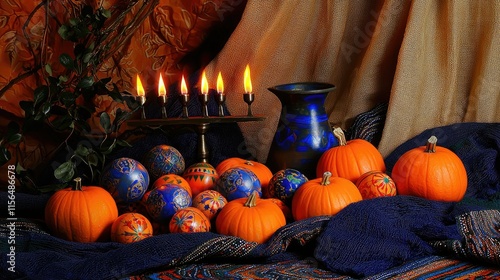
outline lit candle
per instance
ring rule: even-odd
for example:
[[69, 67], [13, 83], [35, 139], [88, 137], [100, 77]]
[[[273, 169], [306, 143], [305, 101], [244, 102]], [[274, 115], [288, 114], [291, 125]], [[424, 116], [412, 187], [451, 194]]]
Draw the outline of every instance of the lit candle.
[[244, 100], [248, 105], [248, 111], [247, 115], [252, 117], [253, 113], [252, 115], [251, 105], [254, 100], [254, 95], [252, 92], [252, 86], [250, 74], [250, 69], [248, 64], [247, 64], [245, 69], [244, 76], [244, 88], [245, 92], [243, 95]]
[[184, 76], [185, 75], [182, 75], [181, 86], [181, 101], [183, 109], [182, 112], [182, 116], [183, 118], [187, 118], [189, 117], [187, 105], [189, 101], [190, 97], [188, 93], [188, 90]]
[[162, 118], [167, 118], [166, 105], [168, 98], [166, 93], [166, 89], [161, 73], [160, 74], [158, 88], [158, 97], [160, 104], [161, 108], [161, 112]]
[[217, 92], [222, 95], [224, 94], [224, 85], [221, 72], [218, 73], [217, 82]]
[[252, 93], [252, 85], [250, 71], [249, 65], [247, 63], [244, 73], [244, 85], [245, 93], [250, 94]]
[[136, 78], [137, 96], [137, 100], [140, 104], [142, 107], [142, 112], [141, 117], [142, 119], [146, 119], [144, 106], [146, 99], [145, 95], [145, 91], [139, 76], [138, 73]]
[[218, 104], [218, 113], [220, 117], [224, 116], [224, 114], [223, 105], [225, 101], [224, 86], [224, 85], [221, 72], [218, 73], [217, 82], [217, 89], [216, 100]]
[[208, 100], [209, 96], [208, 95], [209, 89], [208, 82], [207, 80], [205, 71], [202, 72], [201, 85], [201, 95], [200, 93], [199, 98], [202, 108], [202, 116], [204, 117], [208, 117]]
[[184, 95], [188, 95], [188, 90], [184, 76], [185, 75], [182, 75], [181, 86], [181, 94]]

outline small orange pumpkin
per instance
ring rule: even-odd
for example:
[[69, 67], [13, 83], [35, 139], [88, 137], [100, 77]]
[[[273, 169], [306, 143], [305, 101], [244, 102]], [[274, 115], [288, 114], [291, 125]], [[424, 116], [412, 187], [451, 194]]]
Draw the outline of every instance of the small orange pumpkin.
[[395, 196], [397, 192], [395, 183], [390, 176], [383, 172], [379, 171], [369, 171], [361, 176], [356, 182], [356, 186], [357, 186], [364, 200], [365, 199], [369, 199], [377, 197]]
[[111, 229], [111, 240], [116, 242], [125, 243], [130, 243], [137, 242], [149, 237], [153, 236], [153, 227], [150, 221], [143, 215], [139, 213], [130, 212], [120, 215], [113, 223]]
[[55, 192], [48, 201], [45, 208], [45, 221], [47, 225], [56, 236], [70, 241], [85, 242], [106, 241], [110, 239], [111, 226], [118, 216], [118, 210], [115, 201], [109, 192], [102, 187], [94, 186], [81, 186], [81, 178], [75, 178], [75, 184], [73, 187], [60, 190]]
[[254, 172], [257, 177], [261, 183], [263, 197], [269, 197], [268, 186], [273, 174], [269, 168], [264, 164], [256, 161], [248, 160], [236, 157], [232, 157], [224, 160], [217, 165], [216, 169], [218, 174], [223, 174], [227, 170], [234, 167], [244, 167]]
[[437, 146], [437, 137], [431, 136], [428, 140], [426, 146], [417, 147], [410, 150], [403, 154], [396, 162], [392, 170], [391, 176], [396, 183], [398, 195], [411, 195], [433, 200], [449, 202], [456, 202], [461, 200], [464, 196], [466, 192], [468, 182], [466, 169], [461, 160], [454, 152], [444, 147]]
[[255, 190], [249, 197], [236, 199], [228, 202], [218, 215], [216, 219], [216, 231], [221, 234], [239, 237], [247, 241], [261, 243], [266, 242], [278, 229], [286, 224], [286, 220], [282, 210], [273, 202], [266, 199], [259, 198], [258, 194]]
[[382, 155], [373, 144], [363, 139], [355, 139], [347, 141], [341, 128], [337, 127], [332, 131], [339, 142], [339, 146], [332, 147], [323, 153], [318, 162], [316, 171], [316, 175], [319, 179], [323, 176], [324, 172], [328, 171], [332, 173], [332, 177], [340, 177], [345, 178], [355, 183], [358, 178], [366, 172], [376, 170], [384, 172], [386, 171], [385, 163]]
[[318, 178], [308, 181], [298, 188], [293, 197], [291, 206], [292, 214], [295, 220], [300, 220], [316, 216], [329, 215], [334, 215], [351, 203], [357, 202], [362, 200], [362, 197], [358, 189], [355, 184], [345, 178], [337, 177], [332, 177], [331, 172], [325, 172], [322, 178]]

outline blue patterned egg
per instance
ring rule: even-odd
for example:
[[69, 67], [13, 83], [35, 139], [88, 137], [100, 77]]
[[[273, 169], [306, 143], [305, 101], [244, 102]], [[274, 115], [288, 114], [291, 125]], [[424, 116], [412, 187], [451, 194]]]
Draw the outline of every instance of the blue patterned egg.
[[103, 171], [100, 178], [100, 185], [111, 193], [117, 203], [130, 203], [139, 201], [146, 192], [148, 188], [150, 178], [147, 169], [137, 160], [125, 157], [122, 157], [114, 160], [107, 165], [106, 166]]
[[185, 161], [181, 153], [175, 148], [171, 146], [167, 145], [157, 145], [147, 152], [144, 156], [142, 161], [144, 165], [147, 169], [151, 177], [152, 182], [156, 181], [159, 178], [163, 175], [168, 174], [173, 174], [182, 175], [185, 169]]
[[249, 169], [241, 167], [235, 167], [227, 170], [222, 173], [217, 181], [215, 186], [215, 190], [222, 194], [228, 201], [231, 201], [238, 198], [249, 197], [253, 191], [257, 191], [260, 197], [262, 196], [261, 183], [256, 174]]
[[269, 193], [271, 197], [278, 198], [286, 204], [291, 206], [291, 201], [294, 194], [297, 189], [304, 183], [308, 181], [307, 177], [299, 171], [295, 169], [288, 168], [279, 171], [274, 174], [269, 183]]
[[156, 187], [149, 192], [145, 205], [148, 213], [153, 220], [159, 222], [168, 222], [176, 212], [180, 210], [188, 207], [192, 205], [192, 199], [190, 195], [186, 189], [181, 186], [174, 184], [164, 184]]

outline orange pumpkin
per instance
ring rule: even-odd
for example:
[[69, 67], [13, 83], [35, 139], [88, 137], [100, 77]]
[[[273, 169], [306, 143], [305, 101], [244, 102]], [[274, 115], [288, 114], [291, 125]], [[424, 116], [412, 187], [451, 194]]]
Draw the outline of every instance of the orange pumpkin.
[[106, 241], [110, 239], [111, 226], [118, 216], [118, 210], [115, 201], [109, 192], [103, 188], [96, 186], [81, 186], [81, 178], [75, 178], [75, 184], [73, 187], [60, 190], [54, 193], [47, 202], [45, 209], [45, 221], [50, 230], [57, 236], [70, 241], [85, 242]]
[[276, 204], [282, 211], [284, 215], [287, 222], [293, 220], [290, 207], [284, 203], [281, 199], [275, 198], [268, 198], [266, 199]]
[[395, 196], [397, 192], [395, 183], [390, 176], [383, 172], [379, 171], [369, 171], [361, 176], [356, 182], [356, 186], [357, 186], [364, 200], [365, 199], [369, 199], [377, 197]]
[[255, 161], [248, 160], [236, 157], [232, 157], [224, 160], [217, 165], [216, 169], [218, 174], [223, 174], [227, 170], [234, 167], [244, 167], [254, 172], [257, 177], [261, 183], [263, 197], [269, 197], [268, 186], [273, 174], [269, 168], [265, 164]]
[[383, 157], [374, 145], [363, 139], [355, 139], [347, 141], [343, 132], [342, 129], [337, 127], [332, 131], [339, 142], [339, 145], [331, 148], [324, 152], [320, 158], [317, 165], [316, 174], [318, 178], [322, 177], [324, 172], [328, 171], [332, 173], [332, 177], [340, 177], [345, 178], [355, 183], [360, 176], [367, 172], [375, 170], [385, 172], [386, 169]]
[[137, 242], [146, 238], [153, 236], [153, 227], [151, 223], [143, 214], [130, 212], [120, 215], [113, 223], [111, 229], [111, 240], [116, 242], [125, 243], [130, 243]]
[[254, 191], [248, 198], [241, 198], [230, 201], [221, 211], [216, 219], [216, 229], [218, 233], [232, 236], [236, 236], [251, 242], [263, 243], [267, 241], [278, 229], [286, 224], [286, 220], [282, 210], [273, 202], [266, 199], [259, 198], [258, 193]]
[[391, 176], [396, 183], [398, 195], [411, 195], [433, 200], [449, 202], [456, 202], [461, 200], [464, 196], [466, 192], [468, 182], [466, 169], [461, 160], [454, 152], [444, 147], [437, 146], [437, 138], [431, 135], [426, 145], [409, 150], [400, 157], [395, 164], [392, 170]]
[[362, 197], [357, 187], [350, 181], [344, 178], [338, 177], [332, 177], [331, 172], [325, 172], [322, 178], [318, 178], [308, 181], [298, 188], [293, 197], [291, 209], [292, 209], [292, 214], [295, 220], [300, 220], [316, 216], [329, 215], [334, 215], [351, 203], [357, 202], [362, 200]]

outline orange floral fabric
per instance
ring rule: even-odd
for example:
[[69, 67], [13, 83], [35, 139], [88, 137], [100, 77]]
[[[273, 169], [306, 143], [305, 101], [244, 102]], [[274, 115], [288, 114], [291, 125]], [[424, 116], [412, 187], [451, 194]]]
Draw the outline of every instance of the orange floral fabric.
[[[184, 1], [180, 0], [159, 0], [153, 12], [143, 22], [132, 37], [114, 54], [101, 65], [98, 75], [102, 77], [111, 77], [121, 91], [135, 93], [135, 75], [140, 75], [147, 92], [156, 90], [159, 73], [163, 73], [166, 85], [178, 82], [180, 74], [185, 66], [182, 61], [185, 56], [200, 46], [210, 32], [226, 19], [229, 14], [242, 9], [246, 1], [214, 0], [209, 1], [203, 0]], [[37, 59], [46, 60], [52, 67], [55, 74], [63, 70], [58, 61], [59, 55], [63, 53], [72, 54], [72, 43], [61, 40], [57, 32], [59, 26], [58, 22], [66, 22], [68, 18], [75, 16], [84, 4], [99, 5], [112, 9], [124, 9], [130, 1], [104, 0], [73, 0], [49, 1], [49, 14], [43, 5], [39, 7], [41, 1], [12, 0], [0, 2], [0, 90], [6, 91], [0, 94], [0, 109], [19, 117], [24, 115], [18, 104], [20, 100], [32, 100], [33, 89], [43, 82], [41, 69], [34, 75], [29, 75]], [[138, 8], [134, 8], [129, 15], [130, 19], [135, 18]], [[18, 78], [24, 75], [28, 77]], [[15, 82], [17, 78], [20, 82]]]

